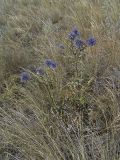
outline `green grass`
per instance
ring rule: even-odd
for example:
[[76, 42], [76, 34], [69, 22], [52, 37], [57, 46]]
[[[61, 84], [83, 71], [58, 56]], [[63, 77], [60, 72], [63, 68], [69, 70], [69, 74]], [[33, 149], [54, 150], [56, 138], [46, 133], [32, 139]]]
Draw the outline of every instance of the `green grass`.
[[[4, 0], [0, 17], [0, 106], [0, 160], [120, 160], [120, 110], [120, 35], [119, 21], [120, 5], [119, 0], [78, 0], [80, 1], [62, 0]], [[91, 34], [95, 37], [97, 41], [96, 45], [92, 47], [88, 47], [83, 51], [79, 52], [79, 56], [75, 57], [75, 49], [68, 38], [68, 34], [75, 25], [81, 33], [82, 39], [87, 39]], [[27, 70], [31, 76], [31, 80], [24, 84], [20, 83], [20, 75], [23, 70]], [[53, 70], [42, 65], [46, 58], [55, 60], [57, 67]], [[31, 66], [43, 67], [47, 75], [41, 76], [37, 75], [31, 71]], [[64, 44], [64, 52], [57, 46]]]

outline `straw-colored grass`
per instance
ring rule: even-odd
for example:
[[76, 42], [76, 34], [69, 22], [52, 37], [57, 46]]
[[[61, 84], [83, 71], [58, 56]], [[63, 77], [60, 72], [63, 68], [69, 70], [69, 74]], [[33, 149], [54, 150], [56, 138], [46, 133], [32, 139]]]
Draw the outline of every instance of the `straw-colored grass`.
[[[0, 160], [120, 160], [120, 70], [120, 4], [119, 0], [4, 0], [0, 12]], [[88, 47], [83, 51], [79, 52], [79, 56], [75, 57], [75, 49], [68, 38], [68, 34], [75, 25], [80, 32], [82, 39], [86, 40], [91, 35], [96, 38], [96, 45], [92, 47]], [[23, 70], [28, 71], [32, 79], [24, 84], [20, 82], [20, 75]], [[53, 59], [57, 64], [56, 69], [51, 69], [44, 65], [45, 59]], [[46, 75], [40, 76], [31, 71], [31, 67], [43, 67]], [[58, 47], [62, 44], [64, 45], [64, 49]]]

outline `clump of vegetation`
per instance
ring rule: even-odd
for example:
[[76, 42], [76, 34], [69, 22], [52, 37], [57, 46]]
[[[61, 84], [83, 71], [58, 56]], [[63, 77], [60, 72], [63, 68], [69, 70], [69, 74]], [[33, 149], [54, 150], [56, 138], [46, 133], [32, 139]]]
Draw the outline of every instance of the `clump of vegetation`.
[[10, 0], [4, 2], [1, 12], [0, 25], [0, 91], [0, 159], [17, 160], [90, 160], [120, 160], [120, 141], [119, 126], [120, 118], [119, 114], [120, 98], [120, 56], [119, 52], [120, 48], [120, 39], [118, 35], [120, 33], [119, 24], [119, 10], [120, 12], [119, 0], [114, 1], [104, 0], [100, 1], [88, 0], [73, 1], [65, 0], [52, 1], [46, 0], [42, 1], [36, 0]]

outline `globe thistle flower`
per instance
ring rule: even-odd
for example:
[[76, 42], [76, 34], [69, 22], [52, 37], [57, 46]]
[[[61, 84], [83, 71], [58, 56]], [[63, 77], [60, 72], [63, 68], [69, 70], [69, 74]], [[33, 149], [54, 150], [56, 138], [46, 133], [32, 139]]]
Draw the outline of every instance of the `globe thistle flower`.
[[96, 39], [94, 38], [90, 38], [87, 40], [87, 44], [90, 46], [94, 46], [96, 43]]
[[24, 83], [30, 80], [30, 78], [31, 78], [29, 73], [25, 71], [21, 73], [20, 78], [21, 82]]
[[72, 40], [74, 40], [76, 38], [76, 34], [72, 32], [69, 34], [69, 39]]
[[76, 48], [80, 48], [84, 46], [85, 44], [82, 40], [78, 39], [77, 38], [74, 42], [74, 44]]
[[46, 59], [48, 60], [45, 60], [45, 63], [49, 68], [54, 69], [58, 66], [57, 65], [56, 62], [50, 59]]
[[80, 33], [75, 26], [69, 34], [69, 39], [74, 40], [78, 35], [79, 37]]
[[73, 33], [77, 36], [81, 35], [80, 34], [80, 33], [76, 27], [75, 26], [72, 30]]
[[44, 70], [43, 69], [39, 67], [40, 68], [36, 68], [36, 74], [42, 76], [45, 74]]

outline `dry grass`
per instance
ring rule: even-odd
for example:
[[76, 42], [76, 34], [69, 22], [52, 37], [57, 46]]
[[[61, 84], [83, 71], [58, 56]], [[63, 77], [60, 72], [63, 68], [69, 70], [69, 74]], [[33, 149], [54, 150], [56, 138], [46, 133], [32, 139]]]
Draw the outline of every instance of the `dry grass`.
[[[120, 5], [119, 0], [81, 0], [77, 1], [67, 0], [13, 0], [4, 1], [4, 9], [1, 13], [0, 20], [0, 83], [0, 160], [120, 160], [120, 136], [119, 132], [120, 114], [120, 36], [120, 26], [119, 21]], [[91, 34], [98, 40], [96, 45], [92, 47], [88, 47], [82, 52], [83, 56], [76, 59], [73, 53], [74, 51], [68, 38], [68, 34], [73, 26], [77, 26], [81, 33], [82, 38], [87, 39]], [[31, 80], [26, 84], [21, 84], [20, 79], [20, 74], [23, 69], [28, 71], [31, 76]], [[53, 70], [47, 68], [42, 64], [46, 58], [54, 59], [57, 64], [57, 68]], [[43, 67], [47, 74], [42, 77], [30, 71], [32, 66]], [[63, 51], [58, 47], [61, 43], [65, 45]], [[77, 61], [77, 72], [75, 67]]]

